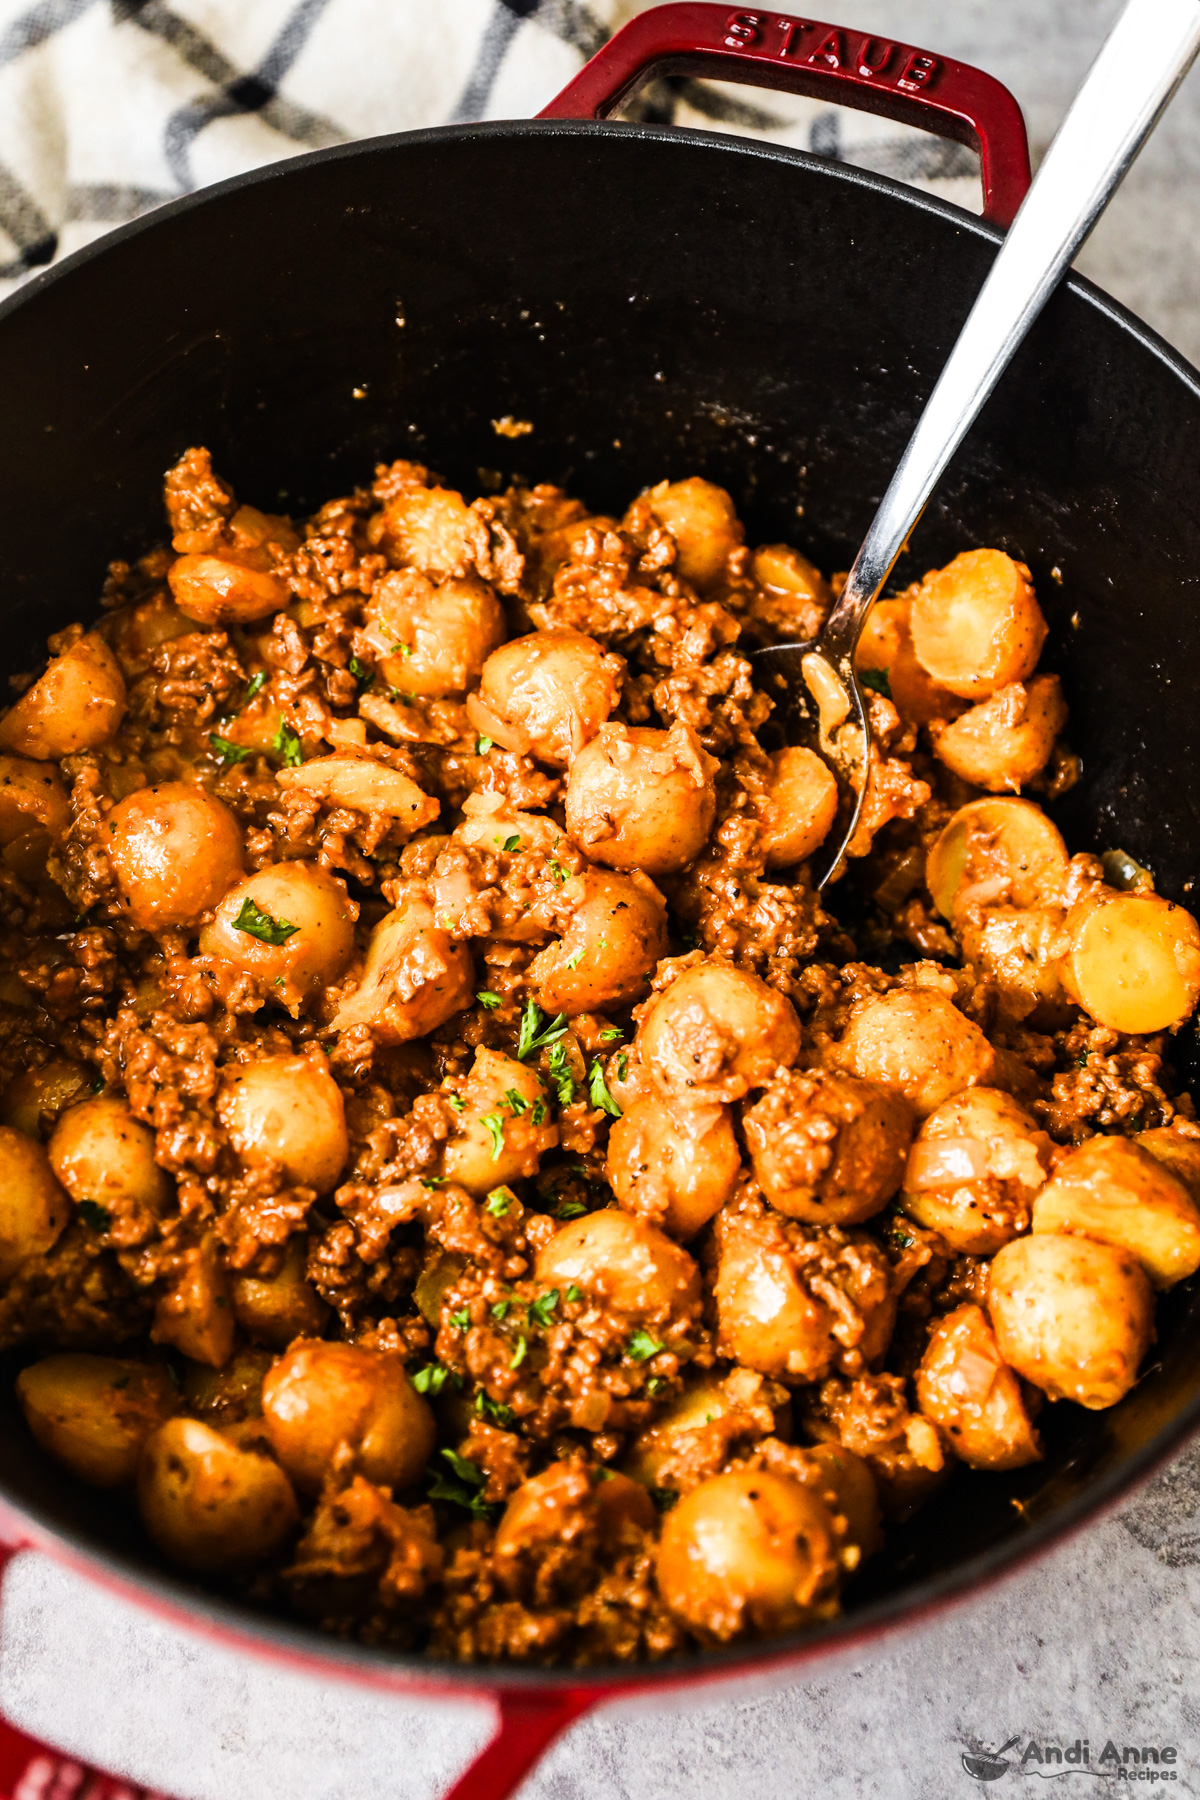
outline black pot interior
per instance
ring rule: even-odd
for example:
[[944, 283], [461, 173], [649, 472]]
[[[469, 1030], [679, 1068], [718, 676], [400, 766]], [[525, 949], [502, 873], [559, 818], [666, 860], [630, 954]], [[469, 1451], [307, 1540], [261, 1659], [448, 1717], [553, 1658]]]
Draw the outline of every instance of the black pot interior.
[[[0, 385], [8, 415], [0, 447], [0, 588], [10, 669], [35, 664], [48, 631], [93, 613], [106, 563], [161, 539], [161, 473], [189, 443], [205, 443], [245, 500], [302, 511], [369, 476], [376, 460], [411, 454], [473, 492], [516, 474], [565, 483], [600, 508], [619, 509], [646, 482], [700, 472], [732, 489], [753, 540], [791, 540], [828, 570], [846, 566], [993, 254], [995, 236], [960, 212], [794, 153], [641, 127], [501, 126], [422, 134], [299, 159], [168, 210], [33, 284], [0, 315]], [[1200, 657], [1200, 396], [1193, 373], [1081, 282], [1053, 300], [940, 489], [897, 576], [903, 582], [967, 546], [997, 544], [1030, 563], [1052, 633], [1047, 659], [1065, 681], [1084, 780], [1059, 809], [1072, 849], [1122, 848], [1153, 869], [1162, 892], [1186, 902], [1200, 865], [1195, 784], [1200, 728], [1191, 675]], [[1062, 1528], [1177, 1440], [1200, 1410], [1200, 1296], [1185, 1286], [1161, 1306], [1158, 1356], [1137, 1389], [1113, 1412], [1047, 1409], [1047, 1461], [1016, 1476], [958, 1476], [863, 1578], [849, 1624], [960, 1582]], [[144, 1574], [151, 1567], [122, 1501], [98, 1500], [53, 1469], [28, 1439], [2, 1382], [3, 1491], [53, 1529]], [[490, 425], [506, 414], [534, 422], [533, 434], [510, 441]]]

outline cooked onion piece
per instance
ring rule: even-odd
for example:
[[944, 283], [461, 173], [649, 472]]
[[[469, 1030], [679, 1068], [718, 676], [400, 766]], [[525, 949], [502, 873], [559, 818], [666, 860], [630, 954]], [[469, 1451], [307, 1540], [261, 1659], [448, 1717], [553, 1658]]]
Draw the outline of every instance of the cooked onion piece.
[[369, 1025], [378, 1044], [393, 1045], [426, 1035], [471, 1002], [473, 966], [470, 950], [437, 924], [431, 907], [410, 901], [386, 916], [372, 931], [360, 985], [342, 1001], [332, 1023], [338, 1031], [359, 1024]]

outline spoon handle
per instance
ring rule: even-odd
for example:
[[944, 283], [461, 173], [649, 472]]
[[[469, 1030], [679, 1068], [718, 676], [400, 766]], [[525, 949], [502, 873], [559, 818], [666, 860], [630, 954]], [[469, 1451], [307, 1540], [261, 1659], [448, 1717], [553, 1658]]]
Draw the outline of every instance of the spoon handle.
[[1071, 106], [998, 253], [871, 524], [837, 606], [822, 634], [822, 647], [844, 676], [861, 627], [939, 478], [1032, 323], [1125, 174], [1200, 48], [1200, 0], [1128, 0]]

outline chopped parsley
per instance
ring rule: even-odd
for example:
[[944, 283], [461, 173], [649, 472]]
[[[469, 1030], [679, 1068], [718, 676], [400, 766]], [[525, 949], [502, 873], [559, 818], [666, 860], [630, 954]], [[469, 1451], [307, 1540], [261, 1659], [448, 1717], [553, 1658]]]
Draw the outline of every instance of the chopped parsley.
[[108, 1231], [111, 1221], [111, 1215], [108, 1209], [89, 1198], [78, 1201], [76, 1208], [78, 1215], [89, 1229], [98, 1232]]
[[490, 1310], [493, 1317], [499, 1321], [503, 1321], [512, 1303], [508, 1300], [504, 1300], [493, 1304]]
[[249, 704], [265, 686], [268, 679], [268, 671], [259, 669], [248, 681], [241, 704], [242, 709]]
[[481, 755], [486, 755], [494, 746], [494, 740], [490, 737], [479, 735], [476, 740], [476, 754]]
[[603, 1066], [597, 1058], [593, 1061], [589, 1075], [589, 1096], [592, 1106], [599, 1109], [613, 1118], [622, 1117], [622, 1110], [610, 1093], [606, 1084]]
[[373, 677], [373, 671], [353, 655], [349, 661], [348, 668], [350, 673], [361, 688], [369, 685]]
[[478, 991], [475, 997], [485, 1009], [490, 1011], [499, 1008], [502, 1004], [502, 997], [489, 990]]
[[556, 884], [560, 886], [565, 884], [567, 876], [557, 859], [552, 858], [548, 860], [547, 866]]
[[539, 1097], [535, 1102], [531, 1114], [531, 1122], [536, 1127], [540, 1127], [546, 1122], [547, 1114], [547, 1108], [544, 1100]]
[[859, 685], [879, 694], [888, 700], [892, 699], [889, 676], [887, 671], [879, 670], [856, 670]]
[[231, 765], [239, 763], [246, 759], [253, 753], [251, 749], [236, 744], [216, 733], [209, 733], [209, 741], [215, 752], [225, 763]]
[[303, 757], [301, 738], [291, 726], [282, 720], [271, 744], [272, 751], [278, 755], [286, 767], [296, 767], [302, 765]]
[[565, 960], [567, 968], [573, 971], [577, 969], [584, 957], [585, 953], [585, 949], [581, 947], [567, 956]]
[[495, 840], [500, 846], [503, 852], [508, 853], [516, 852], [520, 848], [521, 840], [519, 834], [512, 834], [502, 842], [499, 839]]
[[658, 1376], [652, 1376], [647, 1379], [646, 1386], [646, 1393], [652, 1396], [656, 1396], [662, 1389], [666, 1385], [664, 1377]]
[[458, 1094], [450, 1093], [445, 1096], [448, 1103], [455, 1112], [461, 1114], [465, 1109], [465, 1102]]
[[503, 1149], [504, 1120], [498, 1112], [494, 1112], [484, 1115], [481, 1122], [490, 1135], [492, 1144], [491, 1160], [495, 1162], [499, 1159]]
[[509, 1212], [515, 1197], [507, 1187], [501, 1187], [491, 1191], [487, 1196], [486, 1203], [486, 1209], [489, 1214], [495, 1217], [505, 1217]]
[[447, 1185], [447, 1178], [431, 1177], [425, 1177], [421, 1179], [421, 1186], [429, 1190], [437, 1190]]
[[565, 1200], [560, 1203], [556, 1210], [555, 1216], [560, 1220], [569, 1220], [583, 1215], [588, 1211], [585, 1203], [575, 1200]]
[[600, 1042], [605, 1044], [617, 1042], [623, 1037], [623, 1030], [619, 1027], [610, 1025], [603, 1030], [600, 1035]]
[[548, 1329], [553, 1323], [552, 1316], [560, 1301], [560, 1290], [552, 1289], [531, 1303], [528, 1309], [531, 1320], [544, 1329]]
[[577, 1084], [568, 1060], [565, 1046], [560, 1042], [551, 1046], [549, 1053], [549, 1075], [556, 1092], [559, 1104], [563, 1106], [569, 1105], [574, 1101], [577, 1089]]
[[509, 1365], [511, 1371], [518, 1369], [525, 1360], [528, 1350], [528, 1342], [525, 1334], [519, 1334], [517, 1341], [517, 1347]]
[[914, 1237], [897, 1223], [892, 1226], [890, 1234], [895, 1244], [901, 1249], [906, 1249], [912, 1246], [915, 1241]]
[[270, 946], [279, 947], [301, 929], [285, 920], [277, 919], [258, 906], [252, 898], [247, 897], [233, 922], [234, 928]]
[[449, 1380], [456, 1386], [461, 1386], [461, 1377], [453, 1370], [439, 1363], [434, 1363], [425, 1366], [415, 1372], [410, 1378], [412, 1387], [420, 1394], [440, 1395]]
[[428, 1493], [430, 1498], [446, 1500], [480, 1516], [490, 1516], [490, 1508], [483, 1495], [486, 1477], [477, 1465], [448, 1448], [439, 1452], [447, 1462], [452, 1473], [448, 1475], [444, 1470], [436, 1467]]
[[639, 1328], [633, 1335], [626, 1347], [626, 1354], [634, 1361], [645, 1362], [663, 1350], [665, 1346], [663, 1342], [656, 1339], [644, 1328]]
[[471, 1326], [470, 1308], [464, 1307], [449, 1314], [450, 1321], [458, 1331], [465, 1333]]
[[544, 1014], [534, 1001], [529, 999], [522, 1017], [517, 1052], [518, 1060], [525, 1061], [535, 1051], [548, 1047], [564, 1036], [567, 1030], [566, 1016], [561, 1012], [548, 1026], [544, 1022]]
[[672, 1509], [677, 1503], [681, 1496], [674, 1490], [653, 1486], [649, 1490], [650, 1496], [657, 1509], [661, 1512], [666, 1512]]
[[530, 1102], [515, 1089], [511, 1088], [504, 1093], [504, 1100], [514, 1117], [519, 1116], [530, 1108]]
[[582, 1300], [583, 1296], [582, 1291], [577, 1284], [572, 1284], [567, 1288], [566, 1295], [566, 1300], [570, 1303], [576, 1303]]
[[481, 1389], [476, 1396], [473, 1409], [477, 1416], [484, 1419], [489, 1419], [504, 1429], [512, 1423], [513, 1415], [511, 1408], [501, 1402], [495, 1401]]

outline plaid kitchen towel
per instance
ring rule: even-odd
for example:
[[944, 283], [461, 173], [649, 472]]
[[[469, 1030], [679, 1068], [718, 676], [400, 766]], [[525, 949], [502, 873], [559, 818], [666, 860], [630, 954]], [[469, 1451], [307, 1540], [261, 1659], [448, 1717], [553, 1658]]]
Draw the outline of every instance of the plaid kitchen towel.
[[[0, 0], [0, 297], [36, 269], [180, 193], [297, 152], [364, 137], [445, 123], [531, 115], [543, 107], [611, 33], [652, 0], [35, 0]], [[911, 180], [978, 210], [976, 160], [964, 149], [904, 127], [790, 97], [683, 79], [654, 83], [634, 100], [629, 116], [761, 136]]]

